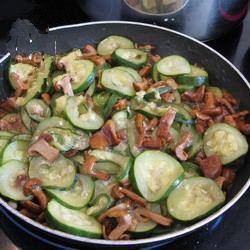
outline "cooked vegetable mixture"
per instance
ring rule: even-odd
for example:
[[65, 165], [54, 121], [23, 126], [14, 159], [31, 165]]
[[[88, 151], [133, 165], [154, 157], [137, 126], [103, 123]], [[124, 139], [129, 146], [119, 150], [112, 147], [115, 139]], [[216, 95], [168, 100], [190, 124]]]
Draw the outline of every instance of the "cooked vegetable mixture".
[[207, 71], [179, 55], [158, 55], [154, 53], [155, 47], [148, 44], [137, 44], [125, 37], [112, 35], [99, 42], [97, 46], [86, 44], [83, 49], [75, 49], [68, 53], [52, 56], [36, 52], [30, 55], [17, 55], [9, 62], [7, 71], [9, 82], [14, 90], [14, 94], [1, 104], [0, 137], [0, 192], [7, 201], [24, 215], [41, 223], [68, 233], [93, 238], [102, 238], [112, 240], [122, 240], [147, 237], [155, 234], [164, 227], [169, 231], [175, 223], [192, 222], [208, 215], [224, 204], [228, 187], [233, 183], [236, 174], [232, 163], [248, 152], [248, 144], [244, 134], [250, 134], [250, 125], [247, 121], [248, 110], [239, 111], [239, 102], [226, 90], [210, 85]]

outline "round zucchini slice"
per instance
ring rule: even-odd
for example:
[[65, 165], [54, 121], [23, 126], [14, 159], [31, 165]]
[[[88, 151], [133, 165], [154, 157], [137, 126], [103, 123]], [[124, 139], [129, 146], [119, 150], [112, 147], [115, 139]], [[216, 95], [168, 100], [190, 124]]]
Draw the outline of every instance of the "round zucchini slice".
[[[103, 71], [101, 79], [101, 83], [105, 88], [118, 93], [123, 96], [132, 97], [136, 94], [135, 90], [133, 85], [136, 81], [133, 75], [127, 71], [122, 69], [121, 68], [121, 67], [114, 67], [115, 68], [105, 70]], [[135, 70], [134, 75], [135, 74], [138, 74]], [[134, 71], [132, 68], [130, 71], [132, 70]], [[123, 68], [125, 68], [126, 67], [122, 67]]]
[[52, 199], [48, 204], [47, 211], [47, 218], [50, 224], [61, 231], [80, 236], [84, 236], [90, 238], [100, 238], [102, 233], [102, 229], [101, 226], [97, 220], [93, 217], [89, 216], [84, 213], [84, 211], [79, 210], [75, 210], [67, 208], [62, 205], [55, 200]]
[[132, 48], [127, 49], [119, 48], [115, 50], [112, 55], [113, 60], [114, 60], [120, 65], [121, 65], [134, 68], [136, 69], [142, 67], [147, 61], [147, 53], [141, 50]]
[[74, 165], [71, 160], [64, 158], [61, 154], [58, 159], [57, 158], [54, 162], [50, 162], [46, 161], [42, 156], [33, 157], [31, 161], [30, 160], [29, 173], [29, 177], [32, 178], [37, 178], [41, 180], [42, 181], [42, 185], [43, 187], [54, 188], [70, 188], [74, 182], [76, 174], [76, 171]]
[[223, 204], [225, 200], [225, 196], [223, 192], [216, 183], [212, 180], [208, 178], [202, 177], [193, 177], [184, 180], [171, 192], [167, 200], [167, 207], [169, 212], [172, 216], [178, 220], [183, 221], [190, 221], [198, 219], [211, 213]]
[[27, 175], [28, 166], [24, 163], [16, 160], [11, 160], [0, 167], [0, 193], [4, 196], [8, 198], [16, 201], [29, 199], [29, 197], [25, 196], [23, 193], [23, 186], [21, 185], [16, 185], [15, 181], [16, 181], [17, 176], [23, 175]]
[[159, 73], [164, 75], [171, 76], [183, 74], [187, 74], [191, 72], [191, 68], [189, 63], [185, 58], [178, 55], [172, 55], [162, 58], [157, 64], [157, 69]]
[[97, 47], [97, 51], [99, 55], [110, 55], [118, 48], [134, 48], [134, 43], [129, 39], [123, 36], [111, 35], [100, 42]]
[[103, 125], [104, 121], [102, 117], [98, 114], [91, 108], [86, 106], [86, 104], [85, 100], [83, 96], [74, 96], [68, 98], [65, 110], [66, 115], [72, 124], [79, 128], [86, 130], [96, 130], [100, 128]]
[[94, 192], [94, 183], [90, 177], [89, 176], [79, 175], [75, 184], [71, 189], [67, 190], [51, 189], [47, 188], [46, 191], [49, 195], [50, 196], [66, 207], [74, 209], [80, 209], [86, 206], [91, 199]]
[[248, 144], [246, 139], [244, 135], [237, 129], [225, 123], [216, 123], [208, 128], [205, 133], [203, 138], [204, 142], [204, 150], [206, 155], [209, 156], [215, 154], [220, 157], [222, 164], [227, 164], [235, 160], [248, 152]]
[[23, 162], [27, 162], [28, 160], [26, 152], [29, 144], [29, 141], [19, 140], [11, 142], [7, 145], [3, 152], [2, 159], [2, 164], [3, 164], [11, 160], [17, 160]]
[[183, 178], [184, 171], [180, 163], [171, 156], [167, 154], [160, 151], [154, 150], [147, 150], [142, 153], [136, 157], [132, 171], [131, 175], [132, 179], [132, 183], [135, 187], [141, 194], [144, 198], [150, 202], [156, 202], [164, 199], [168, 196], [171, 191]]
[[48, 118], [51, 116], [51, 111], [49, 107], [46, 103], [39, 99], [31, 99], [26, 105], [26, 110], [29, 116], [34, 120], [38, 122], [39, 122]]

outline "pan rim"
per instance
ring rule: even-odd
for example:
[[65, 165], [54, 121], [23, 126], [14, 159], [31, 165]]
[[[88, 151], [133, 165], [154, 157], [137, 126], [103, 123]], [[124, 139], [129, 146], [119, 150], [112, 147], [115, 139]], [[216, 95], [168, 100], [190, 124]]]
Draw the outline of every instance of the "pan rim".
[[[171, 239], [183, 236], [200, 228], [213, 220], [222, 214], [235, 204], [242, 196], [250, 186], [250, 175], [245, 184], [235, 196], [234, 198], [213, 214], [198, 222], [183, 229], [178, 231], [160, 235], [161, 236], [155, 236], [150, 238], [130, 240], [115, 241], [100, 239], [91, 239], [86, 237], [76, 236], [71, 234], [65, 233], [61, 231], [46, 227], [26, 217], [19, 212], [13, 208], [5, 201], [0, 196], [0, 204], [17, 217], [47, 233], [50, 234], [83, 243], [96, 244], [103, 245], [124, 246], [141, 245], [151, 243], [155, 243], [166, 240], [171, 240]], [[134, 22], [128, 21], [99, 21], [95, 22], [90, 22], [67, 25], [60, 26], [49, 28], [50, 32], [62, 29], [74, 28], [83, 26], [87, 26], [99, 24], [127, 24], [150, 27], [155, 29], [159, 29], [165, 31], [179, 35], [195, 42], [208, 49], [225, 61], [243, 80], [250, 90], [250, 84], [248, 81], [235, 65], [234, 65], [226, 58], [218, 52], [209, 46], [198, 40], [194, 38], [180, 32], [163, 27], [145, 23]], [[10, 55], [9, 51], [1, 60], [0, 58], [0, 63], [6, 60]]]

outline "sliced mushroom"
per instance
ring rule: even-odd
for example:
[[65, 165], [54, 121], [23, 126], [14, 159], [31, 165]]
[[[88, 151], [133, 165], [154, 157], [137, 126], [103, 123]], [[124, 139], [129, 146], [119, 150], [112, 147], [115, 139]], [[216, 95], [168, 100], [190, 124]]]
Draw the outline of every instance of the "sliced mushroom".
[[182, 160], [183, 161], [187, 160], [188, 156], [188, 154], [184, 151], [187, 147], [191, 146], [192, 142], [192, 134], [189, 132], [185, 132], [187, 133], [184, 133], [181, 137], [180, 141], [178, 143], [175, 148], [175, 153], [178, 159]]
[[181, 97], [183, 101], [196, 102], [196, 103], [198, 102], [202, 102], [202, 101], [204, 97], [205, 91], [205, 86], [203, 85], [199, 87], [198, 87], [196, 91], [185, 91], [181, 96]]
[[108, 180], [110, 177], [108, 173], [100, 171], [96, 171], [94, 167], [97, 160], [97, 158], [91, 155], [87, 154], [86, 156], [85, 154], [85, 159], [83, 163], [82, 168], [80, 170], [81, 173], [86, 174], [87, 174], [101, 180]]
[[15, 97], [17, 97], [21, 96], [23, 92], [27, 90], [29, 88], [29, 84], [23, 82], [20, 78], [18, 74], [14, 72], [13, 71], [10, 75], [10, 77], [12, 81], [13, 82], [16, 89], [15, 90]]
[[68, 76], [65, 76], [60, 80], [55, 83], [55, 88], [57, 91], [61, 89], [63, 89], [63, 93], [66, 95], [70, 96], [74, 96], [74, 95], [71, 83], [72, 79], [72, 77], [67, 75]]
[[43, 58], [42, 57], [41, 53], [37, 52], [35, 53], [34, 53], [28, 56], [17, 54], [15, 57], [16, 62], [20, 63], [29, 64], [33, 66], [38, 67], [41, 63]]
[[151, 69], [152, 67], [148, 65], [145, 66], [139, 70], [139, 74], [141, 77], [145, 77], [148, 76], [151, 71]]

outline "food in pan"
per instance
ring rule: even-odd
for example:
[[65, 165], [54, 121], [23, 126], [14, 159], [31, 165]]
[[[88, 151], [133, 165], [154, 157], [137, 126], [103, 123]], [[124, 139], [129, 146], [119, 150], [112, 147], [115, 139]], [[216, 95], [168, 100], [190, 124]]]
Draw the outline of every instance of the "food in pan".
[[138, 44], [127, 38], [113, 34], [99, 42], [96, 46], [88, 44], [82, 49], [75, 49], [67, 53], [53, 56], [36, 52], [30, 55], [17, 55], [9, 61], [6, 73], [10, 84], [14, 90], [13, 95], [1, 104], [0, 137], [0, 153], [1, 157], [0, 178], [0, 192], [6, 201], [11, 201], [22, 214], [43, 224], [72, 234], [94, 238], [103, 238], [111, 240], [121, 240], [153, 236], [162, 231], [171, 231], [171, 227], [176, 223], [192, 223], [210, 214], [223, 205], [225, 201], [227, 190], [234, 181], [236, 175], [233, 165], [248, 152], [248, 144], [245, 135], [250, 133], [250, 124], [246, 121], [250, 111], [239, 109], [239, 101], [225, 89], [210, 85], [209, 75], [206, 69], [190, 62], [180, 55], [156, 55], [154, 46], [149, 44]]

